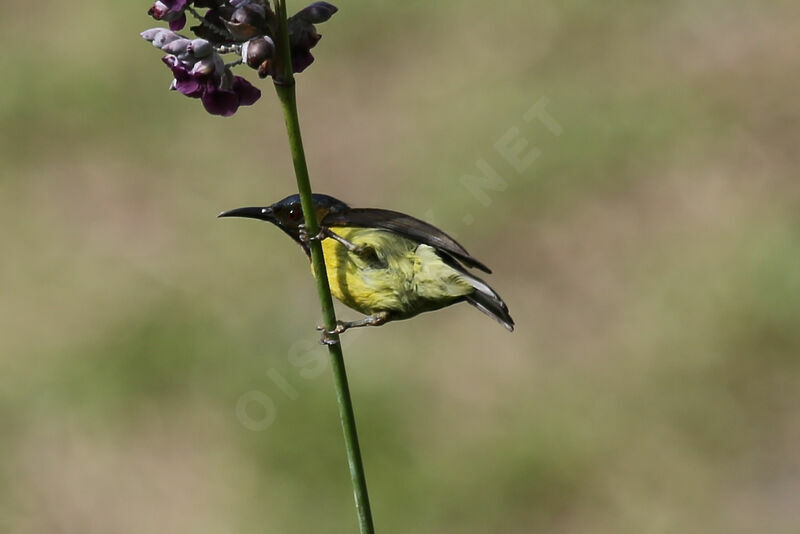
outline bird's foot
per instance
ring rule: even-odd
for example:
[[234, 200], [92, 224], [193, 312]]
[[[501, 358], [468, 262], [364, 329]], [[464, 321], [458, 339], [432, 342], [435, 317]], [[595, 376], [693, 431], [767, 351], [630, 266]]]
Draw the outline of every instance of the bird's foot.
[[335, 345], [340, 343], [340, 339], [331, 335], [326, 332], [322, 332], [320, 339], [320, 344], [324, 345], [329, 346]]
[[348, 251], [357, 255], [362, 255], [367, 252], [367, 248], [361, 245], [357, 245], [353, 243], [339, 235], [327, 228], [323, 228], [321, 233], [324, 233], [324, 237], [333, 239], [345, 247]]
[[328, 237], [327, 228], [321, 227], [318, 233], [314, 236], [310, 236], [308, 230], [307, 226], [304, 224], [299, 224], [298, 227], [299, 238], [302, 243], [307, 243], [311, 241], [320, 241]]
[[339, 343], [339, 335], [352, 328], [356, 328], [368, 326], [381, 326], [390, 320], [390, 313], [385, 311], [380, 311], [356, 321], [345, 321], [337, 320], [335, 329], [328, 330], [323, 326], [317, 326], [316, 329], [322, 332], [320, 343], [330, 345]]
[[342, 321], [337, 321], [337, 325], [334, 329], [330, 330], [323, 326], [317, 326], [316, 329], [321, 332], [320, 344], [327, 345], [332, 345], [340, 343], [339, 335], [348, 329], [348, 325]]

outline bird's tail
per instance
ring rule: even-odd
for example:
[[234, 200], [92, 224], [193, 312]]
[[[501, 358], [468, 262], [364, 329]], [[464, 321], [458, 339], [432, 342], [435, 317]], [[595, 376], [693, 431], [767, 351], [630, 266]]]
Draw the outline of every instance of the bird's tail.
[[504, 326], [508, 330], [513, 332], [514, 328], [514, 322], [509, 313], [508, 307], [499, 295], [487, 284], [483, 280], [468, 274], [466, 278], [475, 289], [475, 291], [465, 297], [466, 301]]

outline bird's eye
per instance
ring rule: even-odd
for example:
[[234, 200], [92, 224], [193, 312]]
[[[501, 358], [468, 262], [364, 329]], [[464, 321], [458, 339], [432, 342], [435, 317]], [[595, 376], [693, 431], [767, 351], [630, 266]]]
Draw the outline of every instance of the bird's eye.
[[291, 221], [298, 221], [302, 216], [302, 211], [299, 209], [294, 209], [294, 208], [289, 210], [288, 215], [288, 219]]

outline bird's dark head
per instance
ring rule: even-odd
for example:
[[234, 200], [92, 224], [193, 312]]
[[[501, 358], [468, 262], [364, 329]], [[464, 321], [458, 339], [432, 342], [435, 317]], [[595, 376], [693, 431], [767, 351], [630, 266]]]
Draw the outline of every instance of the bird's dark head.
[[[287, 197], [280, 201], [265, 207], [243, 207], [221, 213], [218, 217], [238, 217], [258, 219], [273, 223], [299, 242], [299, 226], [305, 222], [303, 214], [299, 195], [295, 194]], [[350, 209], [348, 205], [341, 201], [330, 196], [322, 194], [315, 194], [312, 196], [318, 224], [330, 213], [341, 213]]]

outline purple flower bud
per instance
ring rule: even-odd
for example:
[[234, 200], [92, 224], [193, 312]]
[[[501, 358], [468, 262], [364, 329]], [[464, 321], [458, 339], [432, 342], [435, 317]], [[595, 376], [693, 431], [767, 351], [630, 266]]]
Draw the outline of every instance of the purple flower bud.
[[272, 60], [266, 60], [261, 63], [258, 67], [257, 71], [259, 78], [263, 79], [272, 74], [274, 66]]
[[170, 29], [174, 31], [180, 30], [185, 26], [186, 18], [184, 11], [188, 4], [188, 0], [157, 0], [147, 13], [157, 20], [163, 20], [169, 22]]
[[252, 68], [256, 69], [265, 61], [273, 56], [274, 50], [274, 44], [271, 38], [267, 36], [261, 36], [250, 40], [243, 44], [242, 49], [242, 57], [247, 65]]
[[316, 2], [296, 13], [293, 17], [294, 18], [302, 19], [310, 23], [315, 24], [324, 22], [330, 19], [338, 10], [334, 5], [321, 1], [320, 2]]
[[214, 44], [229, 44], [233, 42], [230, 34], [225, 25], [225, 21], [229, 20], [234, 10], [235, 9], [224, 3], [220, 7], [209, 9], [204, 15], [201, 23], [190, 28], [196, 36], [207, 40]]
[[302, 21], [294, 20], [290, 28], [290, 36], [289, 34], [292, 61], [293, 71], [297, 73], [301, 72], [313, 63], [314, 58], [310, 51], [317, 44], [321, 37], [316, 31], [313, 25]]
[[148, 10], [148, 14], [152, 16], [155, 20], [162, 20], [169, 15], [169, 8], [162, 2], [158, 1]]
[[216, 8], [220, 7], [225, 4], [225, 0], [195, 0], [192, 2], [196, 8]]
[[259, 35], [263, 35], [267, 29], [265, 24], [266, 20], [264, 7], [258, 4], [245, 4], [234, 11], [228, 20], [223, 21], [226, 27], [233, 37], [235, 41], [245, 41]]
[[298, 31], [290, 34], [290, 43], [293, 48], [304, 49], [309, 50], [315, 46], [321, 38], [321, 35], [317, 33], [315, 28], [312, 26], [301, 27], [295, 26]]
[[245, 41], [263, 33], [258, 27], [242, 23], [232, 23], [224, 20], [224, 24], [232, 37], [234, 42], [240, 42]]
[[293, 72], [298, 73], [306, 69], [315, 59], [310, 51], [322, 37], [317, 33], [314, 23], [327, 21], [337, 11], [336, 7], [325, 2], [316, 2], [289, 18], [288, 23]]
[[190, 0], [161, 0], [170, 10], [175, 11], [180, 11], [185, 9], [190, 2]]
[[298, 49], [300, 50], [292, 50], [292, 65], [294, 73], [301, 73], [313, 63], [315, 59], [313, 55], [307, 50]]
[[261, 4], [249, 3], [239, 6], [233, 13], [230, 19], [230, 22], [237, 23], [244, 23], [256, 26], [262, 24], [265, 18], [265, 8]]

